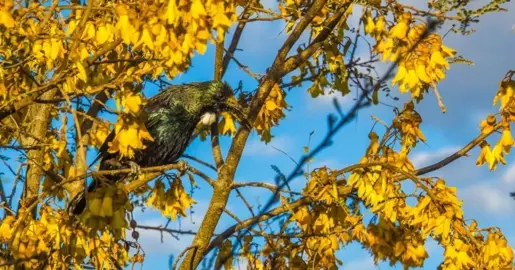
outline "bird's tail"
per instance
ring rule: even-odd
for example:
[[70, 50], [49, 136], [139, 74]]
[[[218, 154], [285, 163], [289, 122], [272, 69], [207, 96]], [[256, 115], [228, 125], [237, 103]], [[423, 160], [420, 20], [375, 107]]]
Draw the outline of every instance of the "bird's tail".
[[83, 191], [78, 194], [71, 200], [69, 204], [68, 211], [69, 215], [73, 216], [77, 216], [83, 213], [86, 208], [87, 203], [86, 200], [86, 193], [87, 192]]
[[68, 211], [69, 215], [73, 216], [77, 216], [83, 213], [85, 210], [87, 206], [87, 201], [86, 197], [87, 193], [92, 192], [98, 187], [97, 185], [97, 181], [94, 177], [93, 180], [86, 190], [84, 190], [77, 194], [70, 202], [68, 207]]

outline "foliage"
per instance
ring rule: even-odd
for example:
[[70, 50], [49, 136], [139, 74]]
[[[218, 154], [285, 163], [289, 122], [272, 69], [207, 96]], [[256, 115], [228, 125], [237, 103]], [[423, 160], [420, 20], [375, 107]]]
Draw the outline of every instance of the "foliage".
[[[392, 1], [280, 0], [276, 10], [265, 9], [259, 1], [213, 0], [108, 1], [98, 0], [64, 2], [58, 1], [2, 0], [0, 7], [0, 147], [16, 151], [20, 158], [4, 163], [15, 177], [13, 193], [7, 198], [2, 185], [0, 190], [4, 217], [0, 223], [1, 264], [39, 269], [92, 266], [104, 269], [119, 268], [144, 261], [144, 248], [138, 242], [140, 227], [131, 215], [135, 206], [145, 205], [158, 210], [173, 222], [178, 216], [186, 217], [195, 200], [184, 187], [184, 175], [195, 186], [195, 179], [201, 179], [213, 186], [213, 195], [205, 218], [191, 245], [175, 261], [183, 269], [198, 265], [212, 250], [219, 249], [215, 265], [229, 270], [238, 259], [245, 259], [251, 269], [284, 269], [299, 268], [336, 269], [343, 263], [335, 253], [351, 243], [359, 243], [373, 255], [375, 262], [384, 261], [409, 267], [422, 267], [429, 255], [423, 244], [432, 237], [445, 251], [441, 269], [513, 269], [513, 250], [498, 227], [480, 228], [476, 220], [465, 218], [455, 187], [448, 186], [443, 178], [419, 176], [438, 169], [463, 156], [476, 146], [482, 148], [476, 165], [488, 164], [491, 170], [506, 162], [505, 157], [515, 143], [510, 128], [515, 119], [515, 72], [509, 71], [500, 85], [493, 104], [500, 103], [500, 112], [483, 119], [479, 136], [448, 159], [424, 168], [415, 168], [409, 158], [411, 150], [426, 140], [420, 127], [423, 117], [417, 111], [417, 105], [431, 88], [439, 98], [437, 86], [453, 64], [470, 62], [444, 44], [444, 37], [434, 30], [447, 22], [458, 23], [455, 34], [471, 34], [471, 27], [484, 13], [504, 11], [500, 6], [508, 1], [495, 0], [478, 9], [469, 9], [469, 1], [430, 1], [428, 10], [424, 10]], [[80, 217], [70, 216], [66, 209], [71, 199], [83, 189], [85, 179], [91, 175], [128, 174], [130, 170], [106, 171], [88, 171], [86, 155], [100, 147], [112, 129], [116, 135], [108, 150], [131, 159], [153, 139], [144, 125], [146, 97], [142, 93], [146, 83], [168, 84], [175, 77], [188, 71], [193, 56], [204, 54], [210, 41], [216, 46], [215, 79], [221, 80], [231, 60], [259, 84], [257, 89], [239, 92], [231, 102], [240, 106], [240, 114], [223, 112], [210, 129], [198, 124], [197, 133], [202, 137], [211, 136], [215, 166], [208, 164], [218, 174], [215, 181], [195, 167], [178, 164], [143, 169], [138, 175], [88, 194], [88, 210]], [[236, 183], [234, 177], [247, 138], [254, 129], [265, 143], [273, 140], [272, 130], [286, 117], [288, 90], [305, 84], [313, 99], [334, 91], [346, 95], [355, 90], [361, 96], [348, 115], [340, 111], [340, 122], [331, 117], [328, 139], [362, 107], [381, 104], [379, 92], [391, 93], [390, 84], [411, 97], [395, 114], [390, 124], [385, 124], [384, 134], [372, 129], [369, 135], [370, 143], [360, 161], [345, 168], [318, 168], [306, 173], [307, 183], [301, 192], [288, 190], [278, 181], [277, 185]], [[257, 75], [235, 58], [238, 43], [246, 24], [284, 21], [287, 37], [265, 75]], [[215, 236], [214, 231], [226, 206], [230, 192], [237, 192], [253, 215]], [[268, 188], [281, 205], [255, 214], [239, 191], [241, 187]], [[398, 68], [380, 77], [372, 72], [378, 62], [389, 62]], [[224, 160], [218, 140], [220, 135], [231, 135], [233, 144]], [[370, 61], [354, 57], [365, 41], [370, 43]], [[307, 149], [301, 167], [328, 144]], [[492, 148], [486, 141], [495, 131], [503, 134]], [[236, 26], [227, 47], [222, 46], [230, 26]], [[276, 233], [265, 232], [261, 224], [275, 223]], [[350, 18], [361, 10], [359, 25], [351, 25]], [[24, 184], [22, 195], [15, 190], [19, 182]], [[412, 191], [402, 185], [407, 182], [415, 183]], [[22, 198], [17, 206], [11, 202], [15, 196]], [[374, 217], [369, 223], [364, 219], [367, 213]], [[179, 171], [175, 176], [165, 172], [172, 169]], [[443, 101], [438, 98], [440, 108], [445, 112]], [[282, 174], [282, 181], [292, 180]], [[272, 217], [283, 217], [282, 223]]]

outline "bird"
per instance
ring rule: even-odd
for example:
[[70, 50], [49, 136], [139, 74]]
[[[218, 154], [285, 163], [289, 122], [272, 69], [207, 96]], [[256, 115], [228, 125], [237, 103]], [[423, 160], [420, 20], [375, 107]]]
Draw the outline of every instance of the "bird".
[[[121, 158], [119, 153], [112, 153], [108, 151], [110, 143], [114, 140], [116, 135], [114, 130], [109, 134], [99, 149], [99, 153], [93, 164], [100, 159], [99, 170], [109, 170], [127, 168], [129, 164], [134, 169], [133, 164], [136, 168], [158, 166], [175, 163], [182, 155], [192, 139], [195, 128], [200, 121], [207, 126], [216, 120], [216, 113], [236, 108], [227, 103], [228, 98], [234, 94], [232, 88], [225, 82], [213, 80], [212, 81], [196, 82], [170, 86], [149, 99], [143, 109], [147, 117], [145, 125], [154, 140], [143, 142], [147, 148], [136, 150], [133, 159]], [[76, 196], [70, 203], [69, 212], [76, 216], [84, 212], [87, 204], [85, 190]], [[104, 175], [107, 181], [101, 181], [93, 176], [93, 182], [87, 187], [87, 192], [92, 192], [106, 182], [112, 184], [123, 179], [126, 175]]]

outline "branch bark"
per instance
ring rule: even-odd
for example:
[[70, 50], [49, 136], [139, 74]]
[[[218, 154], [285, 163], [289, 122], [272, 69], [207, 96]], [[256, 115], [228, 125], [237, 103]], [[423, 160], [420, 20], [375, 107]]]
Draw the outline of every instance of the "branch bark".
[[[401, 181], [408, 178], [412, 180], [425, 190], [425, 191], [435, 202], [434, 194], [420, 183], [418, 176], [437, 170], [466, 155], [474, 147], [479, 145], [482, 141], [502, 127], [502, 123], [498, 123], [490, 132], [479, 135], [457, 152], [446, 158], [433, 164], [414, 171], [413, 173], [409, 173], [402, 171], [394, 166], [381, 162], [377, 162], [362, 164], [355, 164], [334, 172], [339, 175], [353, 171], [356, 169], [361, 168], [379, 165], [383, 166], [392, 171], [397, 171], [400, 175], [392, 181]], [[207, 249], [206, 254], [219, 245], [226, 239], [235, 233], [244, 229], [252, 227], [256, 223], [261, 222], [285, 212], [288, 210], [294, 211], [299, 207], [306, 205], [310, 203], [309, 198], [303, 197], [288, 205], [284, 205], [276, 208], [266, 213], [248, 219], [227, 229], [216, 237], [211, 243]], [[233, 188], [241, 187], [250, 184], [249, 186], [257, 186], [261, 187], [260, 183], [234, 183]]]
[[[98, 114], [109, 97], [108, 93], [113, 91], [111, 90], [105, 90], [96, 95], [93, 102], [86, 113], [87, 117], [84, 117], [84, 120], [80, 124], [80, 128], [78, 134], [81, 134], [82, 140], [77, 143], [77, 146], [82, 146], [77, 148], [76, 159], [77, 172], [80, 174], [85, 174], [87, 170], [87, 164], [85, 159], [87, 148], [83, 147], [89, 139], [88, 130], [93, 126], [93, 120]], [[70, 194], [70, 198], [74, 198], [83, 188], [84, 183], [79, 181], [75, 181], [70, 183], [64, 187]]]
[[[217, 126], [218, 121], [214, 121], [216, 122], [212, 123], [210, 128], [211, 134], [211, 140], [212, 152], [216, 167], [218, 170], [224, 163], [223, 156], [221, 150], [219, 139], [218, 128], [218, 124]], [[218, 81], [221, 80], [223, 72], [223, 64], [222, 66], [224, 47], [224, 42], [225, 36], [219, 38], [220, 40], [218, 41], [216, 46], [215, 61], [215, 66], [214, 79]], [[218, 114], [215, 118], [218, 119]]]
[[[180, 267], [181, 270], [196, 269], [199, 264], [206, 253], [215, 229], [226, 205], [231, 191], [231, 186], [234, 180], [234, 176], [243, 152], [244, 147], [250, 133], [250, 129], [242, 124], [238, 130], [232, 143], [225, 163], [219, 169], [218, 180], [215, 182], [213, 194], [208, 208], [205, 217], [202, 222], [198, 232], [193, 241], [192, 246], [196, 246], [197, 248], [188, 252]], [[289, 52], [313, 19], [319, 12], [327, 2], [326, 0], [315, 0], [305, 15], [299, 22], [294, 29], [278, 52], [273, 64], [251, 104], [248, 120], [253, 123], [259, 111], [274, 85], [282, 78], [282, 72], [285, 60]]]
[[206, 255], [208, 253], [213, 249], [217, 247], [222, 244], [224, 240], [232, 235], [237, 232], [247, 228], [251, 225], [266, 220], [297, 208], [308, 204], [312, 202], [311, 198], [304, 197], [290, 204], [281, 206], [274, 209], [265, 214], [256, 216], [245, 220], [240, 223], [234, 225], [230, 227], [216, 237], [209, 245], [205, 252]]
[[[28, 107], [27, 118], [29, 121], [28, 133], [32, 136], [22, 136], [21, 141], [23, 147], [30, 147], [36, 145], [40, 141], [44, 141], [50, 124], [52, 107], [55, 105], [49, 104], [32, 104]], [[39, 165], [43, 163], [44, 152], [39, 148], [32, 149], [27, 152], [27, 176], [25, 186], [24, 199], [23, 206], [31, 205], [35, 202], [38, 196], [40, 187], [40, 180], [43, 173], [43, 168]], [[56, 89], [45, 92], [42, 96], [44, 98], [50, 98], [54, 96], [57, 90]], [[32, 209], [31, 213], [35, 218], [37, 210], [37, 206]]]
[[447, 165], [461, 157], [465, 155], [476, 146], [478, 145], [489, 136], [500, 129], [503, 125], [499, 122], [490, 132], [482, 134], [478, 136], [462, 148], [455, 153], [448, 157], [440, 161], [428, 166], [419, 169], [415, 171], [416, 176], [426, 174], [433, 171], [437, 170]]
[[247, 5], [240, 18], [240, 21], [237, 26], [230, 44], [226, 54], [223, 57], [222, 64], [221, 77], [222, 79], [227, 69], [231, 59], [236, 49], [244, 29], [246, 25], [246, 21], [250, 16], [250, 7], [253, 3], [255, 1], [250, 1]]

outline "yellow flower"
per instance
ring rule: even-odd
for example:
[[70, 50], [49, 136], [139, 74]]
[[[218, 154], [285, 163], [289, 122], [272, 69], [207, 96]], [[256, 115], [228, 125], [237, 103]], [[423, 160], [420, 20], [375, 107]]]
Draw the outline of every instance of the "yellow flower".
[[480, 143], [481, 151], [478, 158], [476, 162], [476, 165], [479, 166], [483, 165], [485, 162], [489, 163], [489, 164], [494, 162], [496, 160], [495, 159], [490, 148], [490, 145], [486, 142], [484, 141]]
[[506, 161], [504, 157], [503, 149], [502, 145], [498, 144], [497, 144], [492, 151], [492, 156], [493, 154], [494, 160], [489, 161], [489, 169], [491, 170], [495, 170], [497, 162], [499, 162], [503, 164], [504, 165], [506, 165]]
[[375, 31], [375, 24], [370, 14], [370, 12], [369, 11], [366, 17], [365, 32], [367, 34], [373, 34]]
[[427, 83], [431, 83], [431, 78], [427, 75], [425, 66], [421, 63], [419, 63], [416, 67], [416, 73], [419, 79], [424, 82]]
[[510, 150], [513, 145], [515, 145], [515, 142], [512, 136], [510, 129], [503, 129], [502, 135], [500, 140], [498, 144], [500, 144], [502, 147], [504, 151], [504, 153], [509, 154]]
[[447, 69], [449, 69], [450, 68], [449, 63], [445, 59], [440, 51], [434, 51], [431, 55], [431, 63], [433, 67], [437, 67], [437, 65], [445, 67]]
[[377, 35], [381, 35], [386, 32], [386, 21], [384, 16], [382, 15], [380, 15], [375, 23], [375, 31]]
[[414, 42], [417, 42], [422, 35], [426, 30], [426, 28], [425, 24], [418, 24], [410, 29], [408, 33], [408, 39]]
[[416, 87], [419, 82], [420, 81], [418, 76], [417, 75], [416, 71], [413, 69], [409, 69], [408, 72], [406, 79], [406, 83], [407, 83], [409, 88], [412, 89]]
[[447, 57], [453, 57], [456, 53], [456, 51], [454, 49], [447, 47], [443, 45], [441, 45], [441, 49], [443, 53], [444, 56]]
[[506, 82], [502, 82], [500, 85], [499, 90], [497, 94], [494, 99], [493, 105], [496, 105], [499, 99], [501, 100], [501, 109], [504, 109], [509, 103], [509, 102], [513, 100], [514, 96], [515, 88], [515, 81], [510, 81]]
[[4, 240], [9, 240], [11, 237], [11, 225], [15, 220], [14, 216], [9, 215], [1, 222], [0, 229], [0, 239]]
[[399, 82], [400, 82], [404, 79], [407, 74], [407, 70], [405, 66], [401, 63], [400, 63], [398, 67], [398, 70], [396, 75], [392, 81], [392, 85], [394, 85]]
[[494, 115], [490, 114], [487, 118], [486, 120], [482, 120], [480, 124], [482, 134], [486, 134], [491, 132], [493, 130], [494, 126], [496, 123], [496, 119]]
[[398, 23], [398, 24], [391, 28], [390, 33], [389, 31], [389, 36], [393, 38], [397, 38], [403, 40], [406, 38], [406, 35], [409, 29], [409, 25], [406, 22], [402, 21]]
[[116, 136], [113, 142], [110, 143], [110, 147], [108, 151], [111, 153], [115, 153], [119, 151], [122, 156], [127, 156], [130, 158], [134, 157], [134, 149], [146, 149], [145, 145], [143, 144], [143, 140], [153, 141], [153, 139], [143, 123], [136, 121], [133, 119], [127, 119], [132, 123], [125, 123], [123, 115], [115, 125]]

